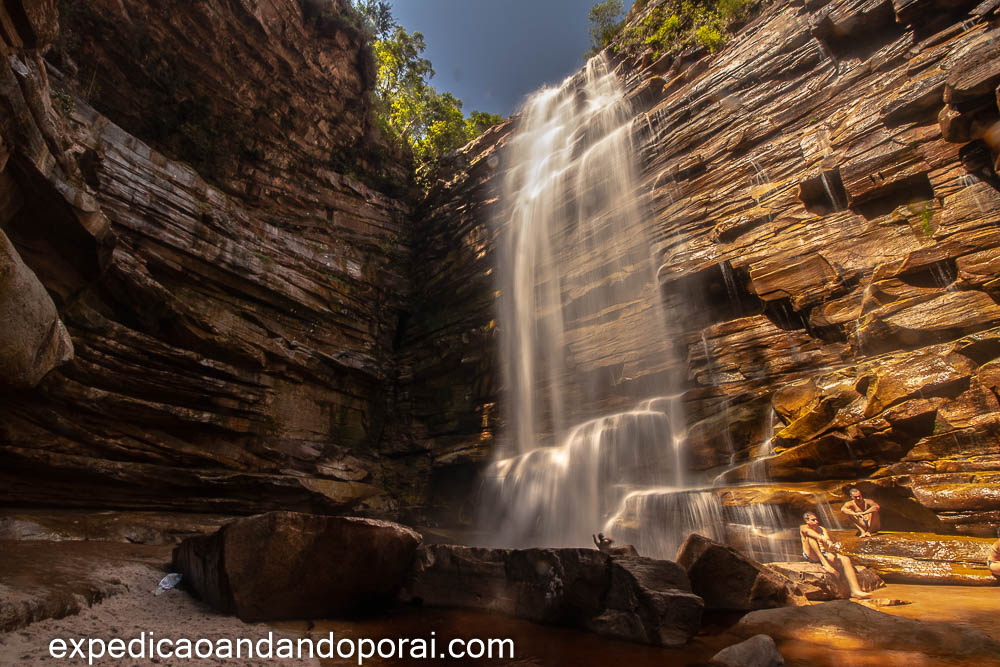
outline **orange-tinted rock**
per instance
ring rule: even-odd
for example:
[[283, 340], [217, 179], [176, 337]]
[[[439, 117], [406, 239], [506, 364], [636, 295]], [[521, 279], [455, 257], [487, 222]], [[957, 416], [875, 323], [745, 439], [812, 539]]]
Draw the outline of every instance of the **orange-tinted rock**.
[[813, 380], [808, 379], [788, 384], [778, 389], [772, 397], [772, 404], [776, 412], [785, 418], [794, 420], [804, 410], [819, 397], [820, 393]]
[[949, 71], [944, 92], [944, 101], [949, 104], [956, 104], [969, 101], [984, 96], [992, 96], [1000, 79], [1000, 46], [991, 34], [981, 36], [979, 43], [963, 55]]
[[742, 637], [763, 633], [780, 640], [794, 640], [808, 642], [825, 650], [833, 651], [841, 647], [898, 651], [909, 651], [932, 656], [964, 656], [972, 660], [993, 658], [1000, 650], [1000, 643], [981, 632], [962, 625], [940, 622], [926, 622], [890, 615], [847, 600], [837, 600], [810, 606], [756, 611], [745, 615], [734, 628]]
[[[802, 561], [772, 562], [764, 566], [790, 581], [798, 587], [799, 593], [809, 601], [824, 601], [849, 598], [850, 594], [846, 581], [825, 571], [820, 564]], [[885, 582], [871, 568], [855, 566], [859, 585], [863, 591], [870, 592], [885, 586]]]
[[882, 532], [869, 538], [838, 535], [844, 552], [856, 562], [875, 569], [886, 581], [905, 583], [923, 583], [989, 585], [995, 583], [985, 566], [986, 555], [991, 543], [990, 539], [922, 533], [902, 533]]

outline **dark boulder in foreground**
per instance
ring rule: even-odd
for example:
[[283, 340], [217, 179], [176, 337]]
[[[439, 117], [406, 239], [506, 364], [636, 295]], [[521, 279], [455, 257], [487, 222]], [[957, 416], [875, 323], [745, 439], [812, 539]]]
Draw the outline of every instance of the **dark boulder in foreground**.
[[711, 660], [710, 665], [721, 667], [782, 667], [785, 662], [774, 641], [770, 636], [763, 634], [758, 634], [744, 641], [721, 650]]
[[404, 594], [404, 599], [436, 607], [457, 607], [489, 611], [540, 622], [580, 627], [605, 636], [661, 646], [681, 646], [699, 630], [703, 606], [702, 600], [693, 594], [686, 574], [676, 563], [651, 559], [611, 557], [591, 549], [533, 549], [523, 550], [479, 548], [448, 545], [425, 545], [419, 548], [413, 578]]
[[352, 517], [333, 517], [287, 512], [271, 512], [233, 521], [212, 535], [185, 539], [173, 552], [174, 569], [183, 573], [185, 582], [203, 599], [221, 611], [232, 613], [246, 621], [325, 617], [369, 609], [391, 602], [407, 576], [421, 537], [415, 531], [395, 523]]
[[790, 582], [731, 547], [716, 543], [698, 534], [690, 534], [678, 550], [677, 561], [686, 571], [690, 579], [693, 592], [702, 597], [708, 610], [746, 611], [786, 606], [794, 603]]

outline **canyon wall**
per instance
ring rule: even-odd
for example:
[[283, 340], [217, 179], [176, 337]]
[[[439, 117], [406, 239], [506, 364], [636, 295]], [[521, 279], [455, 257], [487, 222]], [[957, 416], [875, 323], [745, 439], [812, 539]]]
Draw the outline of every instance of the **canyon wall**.
[[325, 512], [352, 511], [391, 514], [403, 503], [401, 485], [421, 476], [407, 437], [395, 435], [394, 345], [408, 294], [407, 161], [373, 130], [369, 105], [374, 69], [364, 36], [340, 3], [327, 3], [325, 13], [297, 0], [211, 0], [187, 3], [104, 0], [84, 3], [29, 0], [5, 3], [1, 10], [0, 131], [0, 309], [4, 322], [0, 342], [0, 477], [5, 505], [96, 507], [246, 513], [278, 508]]
[[[845, 487], [857, 482], [882, 502], [887, 527], [985, 535], [1000, 518], [1000, 406], [997, 401], [1000, 357], [1000, 229], [999, 126], [1000, 36], [996, 1], [814, 0], [768, 4], [715, 55], [699, 47], [666, 56], [609, 48], [633, 105], [632, 134], [642, 173], [636, 194], [644, 204], [673, 339], [665, 343], [637, 330], [635, 351], [592, 370], [614, 395], [621, 383], [656, 385], [656, 376], [682, 377], [690, 464], [708, 478], [722, 474], [715, 491], [724, 504], [771, 503], [792, 516], [820, 501], [842, 499]], [[473, 468], [488, 457], [502, 426], [494, 301], [497, 246], [504, 224], [501, 192], [506, 144], [516, 127], [517, 117], [466, 146], [426, 200], [417, 223], [416, 310], [406, 330], [401, 381], [418, 438], [433, 442], [436, 504], [474, 499]], [[674, 364], [647, 363], [664, 345], [680, 352]], [[773, 428], [773, 454], [749, 469]], [[768, 485], [738, 486], [764, 474]], [[593, 323], [575, 323], [580, 341]]]
[[[5, 504], [251, 513], [274, 508], [387, 515], [413, 521], [470, 525], [474, 519], [478, 473], [503, 434], [495, 269], [504, 216], [500, 189], [516, 115], [449, 157], [437, 184], [420, 203], [409, 188], [407, 159], [380, 137], [371, 120], [372, 61], [344, 4], [286, 0], [172, 2], [23, 0], [1, 8], [0, 120], [0, 474]], [[813, 0], [767, 4], [717, 54], [697, 49], [664, 56], [609, 49], [635, 111], [631, 131], [641, 165], [636, 195], [643, 205], [672, 336], [664, 341], [637, 331], [635, 349], [582, 370], [609, 390], [607, 403], [575, 406], [581, 419], [620, 407], [616, 400], [675, 381], [684, 391], [690, 462], [705, 476], [724, 475], [715, 491], [726, 505], [761, 502], [798, 512], [858, 481], [884, 504], [888, 526], [981, 534], [1000, 519], [1000, 291], [1000, 180], [997, 176], [998, 3], [954, 0]], [[774, 452], [751, 473], [746, 464], [773, 431]], [[583, 341], [596, 323], [575, 322], [570, 334]], [[765, 467], [769, 485], [738, 486]]]

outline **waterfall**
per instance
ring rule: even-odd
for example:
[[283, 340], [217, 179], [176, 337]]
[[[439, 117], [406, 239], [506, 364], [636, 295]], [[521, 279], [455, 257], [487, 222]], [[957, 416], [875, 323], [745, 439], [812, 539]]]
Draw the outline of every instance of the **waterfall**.
[[[641, 509], [647, 496], [676, 492], [689, 496], [683, 448], [684, 421], [668, 380], [634, 379], [655, 366], [666, 367], [671, 341], [658, 294], [647, 226], [643, 224], [634, 176], [631, 113], [618, 82], [603, 56], [597, 56], [578, 75], [533, 96], [524, 106], [517, 132], [507, 149], [500, 287], [499, 320], [506, 380], [505, 443], [485, 475], [485, 523], [495, 542], [509, 546], [590, 546], [592, 534]], [[703, 523], [694, 519], [677, 522], [667, 538], [652, 530], [641, 539], [646, 554], [673, 557], [677, 540]], [[689, 506], [682, 498], [674, 506]]]

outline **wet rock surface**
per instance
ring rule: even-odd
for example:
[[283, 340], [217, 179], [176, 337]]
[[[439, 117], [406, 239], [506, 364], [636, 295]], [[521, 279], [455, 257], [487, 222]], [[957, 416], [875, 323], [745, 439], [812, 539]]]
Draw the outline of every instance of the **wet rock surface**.
[[749, 613], [736, 624], [735, 630], [745, 636], [767, 634], [779, 641], [792, 640], [811, 642], [818, 646], [835, 649], [840, 645], [862, 648], [886, 650], [918, 651], [931, 656], [952, 656], [994, 658], [1000, 648], [1000, 643], [980, 631], [956, 623], [938, 622], [924, 622], [883, 613], [848, 600], [837, 600], [804, 607], [762, 610]]
[[425, 545], [420, 548], [412, 580], [405, 590], [404, 599], [431, 607], [454, 607], [483, 610], [548, 623], [580, 627], [604, 636], [667, 647], [682, 646], [698, 631], [704, 605], [700, 597], [693, 594], [686, 573], [676, 563], [645, 558], [611, 557], [592, 549], [534, 549], [524, 550], [494, 549], [445, 545]]
[[729, 667], [782, 667], [785, 663], [773, 640], [769, 635], [761, 634], [752, 637], [740, 643], [726, 648], [714, 655], [710, 664]]
[[273, 512], [231, 522], [212, 535], [187, 539], [174, 549], [173, 565], [197, 595], [220, 611], [234, 613], [243, 621], [330, 617], [383, 607], [393, 600], [411, 567], [420, 536], [406, 527], [389, 522], [350, 517], [332, 517], [281, 512]]
[[[794, 592], [810, 601], [827, 601], [837, 599], [845, 599], [850, 597], [850, 591], [846, 581], [827, 572], [818, 564], [802, 561], [792, 561], [788, 562], [770, 562], [766, 567], [791, 582], [795, 588]], [[863, 591], [870, 592], [885, 586], [885, 582], [874, 569], [857, 565], [855, 560], [855, 570], [859, 585]]]
[[889, 533], [883, 532], [868, 538], [845, 537], [839, 538], [846, 554], [856, 563], [875, 569], [887, 581], [905, 583], [951, 584], [993, 586], [997, 583], [984, 564], [989, 550], [995, 539], [920, 533]]

